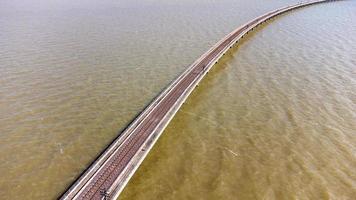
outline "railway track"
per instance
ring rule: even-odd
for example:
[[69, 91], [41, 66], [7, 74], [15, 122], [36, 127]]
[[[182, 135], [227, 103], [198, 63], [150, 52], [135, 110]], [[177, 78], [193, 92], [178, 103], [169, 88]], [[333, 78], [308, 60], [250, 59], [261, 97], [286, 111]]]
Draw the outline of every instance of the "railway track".
[[313, 1], [280, 8], [260, 16], [241, 26], [226, 36], [198, 59], [184, 72], [174, 81], [157, 97], [141, 113], [111, 144], [93, 163], [60, 198], [61, 200], [78, 199], [116, 199], [163, 131], [175, 114], [204, 76], [219, 59], [240, 39], [255, 27], [271, 18], [291, 10], [318, 3], [327, 2], [327, 0]]

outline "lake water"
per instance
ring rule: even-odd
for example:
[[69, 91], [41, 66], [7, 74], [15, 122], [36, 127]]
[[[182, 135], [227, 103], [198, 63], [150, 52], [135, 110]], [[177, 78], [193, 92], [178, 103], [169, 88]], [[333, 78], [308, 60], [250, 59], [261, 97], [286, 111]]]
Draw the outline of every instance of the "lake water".
[[[307, 7], [278, 17], [259, 27], [227, 54], [212, 70], [178, 113], [121, 195], [121, 199], [352, 199], [356, 194], [356, 1], [341, 1]], [[151, 99], [191, 63], [222, 37], [243, 23], [272, 9], [297, 2], [293, 1], [272, 0], [267, 2], [239, 0], [143, 0], [139, 1], [89, 0], [1, 0], [0, 8], [0, 199], [54, 199], [64, 191], [101, 151]]]

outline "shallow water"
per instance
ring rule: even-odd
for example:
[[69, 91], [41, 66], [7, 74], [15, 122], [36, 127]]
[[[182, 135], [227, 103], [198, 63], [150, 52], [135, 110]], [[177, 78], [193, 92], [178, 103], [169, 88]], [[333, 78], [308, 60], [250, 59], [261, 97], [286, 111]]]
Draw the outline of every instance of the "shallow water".
[[[356, 4], [352, 0], [319, 5], [295, 11], [277, 18], [257, 29], [226, 56], [203, 81], [171, 123], [125, 190], [121, 199], [289, 199], [293, 198], [306, 199], [350, 199], [356, 195], [355, 152], [356, 87], [355, 14]], [[5, 199], [52, 199], [58, 196], [137, 113], [165, 86], [200, 55], [223, 36], [247, 20], [293, 1], [271, 1], [267, 4], [257, 1], [160, 1], [156, 0], [134, 1], [77, 1], [5, 0], [0, 3], [0, 166], [0, 196]]]
[[299, 10], [277, 18], [261, 27], [246, 39], [217, 65], [178, 113], [125, 190], [121, 199], [353, 199], [356, 195], [356, 161], [355, 157], [356, 131], [356, 59], [355, 14], [356, 4], [347, 2], [326, 4]]

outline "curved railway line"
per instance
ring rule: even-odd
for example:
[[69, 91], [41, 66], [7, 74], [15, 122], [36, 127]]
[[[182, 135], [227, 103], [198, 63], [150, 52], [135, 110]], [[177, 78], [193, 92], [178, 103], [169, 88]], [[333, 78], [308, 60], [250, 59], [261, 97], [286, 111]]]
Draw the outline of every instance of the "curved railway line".
[[144, 109], [132, 122], [90, 166], [70, 187], [60, 198], [61, 200], [78, 199], [116, 199], [134, 173], [155, 143], [167, 125], [194, 89], [215, 63], [235, 44], [245, 35], [254, 28], [264, 22], [276, 16], [289, 11], [314, 4], [331, 1], [329, 0], [317, 0], [298, 4], [277, 9], [256, 18], [236, 29], [221, 40], [205, 53], [191, 65]]

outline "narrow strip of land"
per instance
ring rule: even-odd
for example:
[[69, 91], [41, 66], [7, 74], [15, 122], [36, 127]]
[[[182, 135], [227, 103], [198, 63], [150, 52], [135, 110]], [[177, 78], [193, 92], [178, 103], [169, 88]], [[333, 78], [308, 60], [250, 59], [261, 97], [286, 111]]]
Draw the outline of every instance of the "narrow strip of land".
[[197, 60], [154, 100], [122, 133], [98, 158], [86, 171], [68, 190], [60, 199], [116, 199], [120, 193], [154, 144], [170, 121], [189, 95], [209, 70], [225, 53], [230, 48], [249, 31], [260, 24], [273, 17], [288, 11], [305, 6], [328, 1], [328, 0], [323, 0], [319, 1], [313, 1], [299, 4], [278, 9], [258, 17], [233, 31], [221, 40]]

